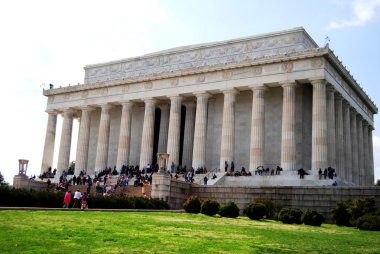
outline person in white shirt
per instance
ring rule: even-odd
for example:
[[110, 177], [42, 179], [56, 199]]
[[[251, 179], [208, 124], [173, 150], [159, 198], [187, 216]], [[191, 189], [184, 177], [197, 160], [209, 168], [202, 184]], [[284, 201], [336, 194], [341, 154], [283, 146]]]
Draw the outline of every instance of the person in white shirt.
[[81, 197], [82, 196], [80, 191], [78, 190], [76, 190], [74, 194], [74, 202], [72, 208], [76, 208], [77, 207], [79, 208], [80, 201]]

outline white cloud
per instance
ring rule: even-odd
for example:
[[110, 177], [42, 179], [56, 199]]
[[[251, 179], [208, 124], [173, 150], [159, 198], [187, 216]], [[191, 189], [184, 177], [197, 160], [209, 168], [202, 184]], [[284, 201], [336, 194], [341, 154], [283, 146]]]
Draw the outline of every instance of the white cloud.
[[374, 161], [375, 179], [375, 183], [378, 178], [380, 181], [380, 136], [373, 136], [373, 149]]
[[336, 29], [348, 27], [354, 27], [363, 26], [370, 22], [374, 19], [376, 18], [376, 14], [380, 11], [380, 0], [357, 0], [352, 3], [351, 9], [352, 7], [352, 14], [353, 16], [349, 19], [343, 20], [345, 19], [332, 21], [328, 26], [328, 29]]

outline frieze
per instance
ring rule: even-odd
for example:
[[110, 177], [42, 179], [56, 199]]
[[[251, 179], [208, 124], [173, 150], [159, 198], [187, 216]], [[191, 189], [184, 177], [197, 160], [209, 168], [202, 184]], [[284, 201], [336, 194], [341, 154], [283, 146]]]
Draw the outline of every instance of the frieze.
[[83, 98], [83, 99], [88, 97], [88, 91], [83, 91], [81, 94], [81, 98]]
[[174, 87], [178, 86], [179, 82], [179, 79], [178, 78], [174, 78], [170, 80], [170, 83], [172, 87]]
[[200, 74], [198, 75], [197, 75], [196, 79], [196, 83], [199, 83], [197, 84], [205, 82], [206, 77], [205, 76], [204, 74]]
[[127, 59], [120, 63], [110, 63], [96, 66], [86, 66], [86, 83], [92, 83], [99, 80], [101, 81], [132, 77], [139, 78], [180, 71], [206, 68], [217, 65], [232, 65], [248, 61], [252, 59], [271, 56], [280, 53], [290, 52], [294, 50], [300, 49], [300, 44], [302, 44], [302, 49], [313, 48], [318, 47], [306, 36], [302, 36], [305, 32], [299, 29], [283, 34], [269, 36], [265, 38], [255, 37], [242, 40], [225, 43], [216, 43], [187, 49], [186, 47], [182, 50], [177, 51], [175, 50], [164, 52], [165, 55], [150, 55], [132, 59]]
[[151, 82], [145, 82], [143, 86], [145, 90], [149, 90], [152, 89], [153, 85], [153, 83]]

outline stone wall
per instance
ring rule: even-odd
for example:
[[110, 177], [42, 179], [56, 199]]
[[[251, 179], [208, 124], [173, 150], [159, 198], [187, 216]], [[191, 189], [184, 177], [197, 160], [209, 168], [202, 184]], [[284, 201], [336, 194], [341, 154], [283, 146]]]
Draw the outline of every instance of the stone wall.
[[29, 180], [29, 178], [25, 175], [15, 175], [13, 179], [13, 185], [12, 187], [16, 189], [23, 189], [42, 190], [46, 190], [47, 188], [47, 183], [42, 181], [36, 180]]
[[245, 206], [256, 199], [268, 199], [280, 202], [284, 207], [296, 207], [303, 210], [310, 209], [316, 210], [324, 215], [328, 222], [332, 222], [332, 215], [331, 211], [335, 205], [337, 201], [341, 201], [356, 198], [362, 198], [371, 196], [375, 197], [378, 203], [380, 203], [380, 188], [374, 187], [286, 187], [244, 187], [212, 186], [191, 185], [183, 182], [172, 181], [172, 186], [171, 195], [169, 201], [172, 209], [182, 209], [183, 203], [189, 195], [196, 195], [203, 199], [212, 199], [216, 200], [221, 204], [231, 201], [235, 202], [242, 211]]

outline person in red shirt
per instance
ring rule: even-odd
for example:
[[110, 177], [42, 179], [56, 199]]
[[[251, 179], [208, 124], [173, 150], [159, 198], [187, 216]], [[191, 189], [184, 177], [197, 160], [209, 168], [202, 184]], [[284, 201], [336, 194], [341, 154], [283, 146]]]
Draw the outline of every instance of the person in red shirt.
[[64, 198], [63, 204], [63, 208], [68, 208], [71, 202], [71, 192], [70, 190], [66, 192]]

